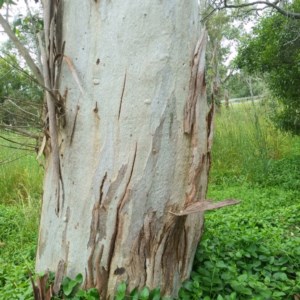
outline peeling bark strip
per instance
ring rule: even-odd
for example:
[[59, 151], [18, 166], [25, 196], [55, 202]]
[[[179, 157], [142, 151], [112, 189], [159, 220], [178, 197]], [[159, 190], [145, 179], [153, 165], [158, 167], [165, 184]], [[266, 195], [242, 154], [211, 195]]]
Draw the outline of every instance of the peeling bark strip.
[[196, 105], [200, 95], [205, 92], [205, 52], [207, 41], [207, 31], [203, 29], [203, 30], [196, 46], [194, 53], [193, 59], [190, 79], [189, 86], [189, 94], [186, 103], [184, 111], [184, 133], [189, 134], [192, 132], [195, 121], [196, 116], [195, 115], [196, 109]]
[[208, 153], [210, 153], [213, 141], [214, 122], [215, 110], [215, 106], [214, 101], [213, 101], [210, 108], [209, 112], [207, 116], [207, 134], [208, 140], [207, 145], [208, 143], [207, 149], [208, 147]]
[[51, 151], [51, 166], [52, 178], [55, 188], [54, 192], [56, 204], [56, 214], [58, 217], [61, 208], [60, 197], [60, 183], [63, 187], [59, 153], [58, 136], [57, 115], [57, 111], [56, 107], [58, 103], [60, 103], [59, 99], [63, 98], [58, 91], [58, 85], [62, 59], [58, 57], [63, 57], [64, 45], [60, 45], [60, 38], [61, 32], [60, 28], [56, 25], [58, 9], [60, 4], [60, 0], [53, 1], [45, 0], [44, 3], [44, 23], [45, 45], [44, 47], [40, 35], [39, 40], [41, 50], [43, 66], [44, 84], [46, 88], [46, 100], [49, 118], [49, 127]]
[[220, 202], [214, 203], [210, 200], [206, 200], [202, 201], [202, 200], [187, 205], [185, 209], [178, 212], [174, 212], [170, 211], [171, 214], [178, 216], [185, 216], [190, 214], [212, 210], [232, 205], [235, 205], [240, 203], [240, 201], [232, 199], [228, 199]]
[[[102, 179], [99, 190], [99, 201], [95, 203], [93, 210], [92, 220], [90, 230], [90, 236], [88, 244], [88, 247], [91, 247], [91, 253], [88, 259], [88, 263], [87, 264], [88, 266], [86, 272], [87, 273], [85, 287], [90, 288], [95, 286], [96, 284], [94, 280], [94, 269], [98, 270], [99, 273], [98, 267], [99, 269], [100, 265], [99, 265], [97, 267], [97, 260], [99, 264], [101, 263], [100, 262], [103, 252], [103, 246], [101, 249], [97, 257], [96, 262], [94, 261], [95, 257], [96, 239], [97, 235], [99, 231], [99, 226], [100, 208], [103, 198], [103, 189], [105, 182], [107, 178], [107, 172], [106, 172]], [[93, 265], [96, 263], [96, 266]]]

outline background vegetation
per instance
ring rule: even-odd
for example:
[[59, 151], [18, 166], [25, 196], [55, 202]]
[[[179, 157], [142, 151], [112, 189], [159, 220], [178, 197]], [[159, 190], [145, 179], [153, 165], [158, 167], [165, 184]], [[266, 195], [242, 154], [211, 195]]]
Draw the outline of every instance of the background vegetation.
[[[299, 150], [300, 138], [281, 132], [272, 125], [267, 117], [268, 107], [263, 101], [255, 104], [237, 104], [221, 111], [216, 117], [216, 129], [213, 153], [213, 162], [210, 179], [209, 198], [220, 200], [227, 198], [241, 199], [241, 205], [226, 208], [206, 214], [205, 233], [197, 251], [191, 279], [183, 284], [179, 299], [273, 299], [288, 299], [295, 300], [294, 296], [300, 293], [300, 158]], [[25, 154], [19, 151], [1, 147], [0, 156], [0, 195], [0, 299], [6, 300], [21, 299], [33, 299], [29, 276], [33, 271], [36, 245], [43, 170], [36, 161], [33, 153], [8, 164], [2, 163]], [[126, 286], [122, 283], [116, 292], [116, 299], [160, 299], [159, 289], [151, 293], [148, 289], [132, 292], [131, 296], [126, 296], [125, 290]], [[72, 293], [78, 282], [78, 278], [73, 280], [67, 279], [63, 290], [69, 292], [69, 299], [95, 299], [95, 290], [88, 293], [76, 290], [76, 296]]]
[[[298, 20], [280, 15], [272, 12], [264, 15], [254, 28], [252, 33], [244, 36], [241, 43], [236, 61], [237, 67], [247, 73], [255, 76], [259, 75], [266, 83], [273, 97], [278, 101], [280, 105], [275, 111], [274, 120], [279, 127], [285, 130], [288, 130], [295, 134], [300, 134], [300, 71], [299, 67], [300, 57], [300, 38], [299, 34], [300, 24]], [[292, 11], [299, 11], [300, 7], [300, 1], [296, 0], [286, 8]]]

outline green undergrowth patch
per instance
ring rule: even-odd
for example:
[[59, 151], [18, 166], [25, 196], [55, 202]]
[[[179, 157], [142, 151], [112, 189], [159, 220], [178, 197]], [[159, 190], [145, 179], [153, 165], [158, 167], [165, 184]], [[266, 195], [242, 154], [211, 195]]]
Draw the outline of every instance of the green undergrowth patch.
[[29, 277], [31, 273], [34, 273], [34, 262], [36, 250], [39, 208], [39, 204], [35, 202], [35, 206], [21, 205], [10, 206], [0, 205], [0, 299], [7, 300], [22, 299], [26, 300], [33, 299], [32, 290]]
[[35, 141], [23, 138], [17, 135], [0, 131], [0, 204], [12, 205], [29, 204], [40, 197], [42, 189], [43, 169], [36, 159], [37, 154], [32, 150], [30, 151], [24, 146], [10, 142], [11, 141], [27, 145], [34, 145]]
[[300, 138], [279, 130], [277, 130], [269, 119], [266, 105], [263, 101], [257, 104], [240, 104], [231, 106], [229, 109], [223, 109], [216, 116], [213, 151], [212, 149], [213, 166], [211, 172], [211, 182], [215, 184], [234, 183], [235, 181], [257, 183], [264, 185], [283, 184], [289, 183], [292, 188], [299, 188], [300, 166]]
[[186, 282], [181, 292], [181, 299], [293, 299], [300, 291], [300, 205], [299, 201], [300, 197], [299, 191], [291, 191], [287, 192], [279, 188], [267, 188], [255, 187], [246, 184], [229, 187], [212, 186], [209, 195], [217, 200], [236, 197], [243, 200], [239, 205], [212, 212], [206, 214], [205, 233], [196, 254], [191, 280]]

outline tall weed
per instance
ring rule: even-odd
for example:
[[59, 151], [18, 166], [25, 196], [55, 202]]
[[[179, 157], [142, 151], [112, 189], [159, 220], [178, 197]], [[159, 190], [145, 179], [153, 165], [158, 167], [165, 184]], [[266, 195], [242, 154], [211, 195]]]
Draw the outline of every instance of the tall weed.
[[[15, 147], [18, 149], [13, 148], [15, 145], [1, 138], [0, 153], [0, 204], [17, 204], [24, 203], [30, 204], [35, 198], [39, 198], [41, 194], [43, 171], [42, 167], [40, 166], [35, 158], [35, 152], [26, 150], [20, 146]], [[18, 136], [1, 132], [1, 137], [3, 136], [15, 141], [22, 143], [22, 139]]]
[[[37, 238], [37, 234], [42, 186], [43, 169], [39, 165], [35, 158], [36, 154], [32, 151], [24, 150], [24, 147], [14, 145], [10, 142], [2, 138], [0, 144], [0, 246], [0, 299], [8, 300], [19, 299], [32, 299], [32, 290], [29, 278], [29, 274], [34, 272], [34, 261], [36, 250]], [[2, 137], [22, 143], [22, 139], [18, 136], [1, 132]]]
[[213, 151], [213, 166], [211, 176], [212, 182], [217, 183], [227, 182], [229, 180], [238, 182], [248, 180], [255, 182], [260, 182], [267, 177], [272, 167], [273, 162], [288, 156], [292, 153], [293, 149], [292, 145], [296, 138], [287, 133], [282, 132], [275, 128], [268, 119], [263, 102], [253, 104], [251, 103], [231, 105], [229, 109], [223, 109], [216, 117]]

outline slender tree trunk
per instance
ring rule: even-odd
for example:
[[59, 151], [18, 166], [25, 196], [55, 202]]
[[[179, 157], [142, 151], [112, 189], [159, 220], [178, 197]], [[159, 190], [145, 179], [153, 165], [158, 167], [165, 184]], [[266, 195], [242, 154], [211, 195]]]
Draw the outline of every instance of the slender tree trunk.
[[[73, 0], [45, 1], [46, 61], [43, 66], [50, 73], [48, 105], [56, 105], [56, 120], [49, 128], [57, 132], [57, 138], [50, 133], [48, 141], [52, 149], [47, 156], [47, 165], [36, 267], [37, 271], [54, 270], [63, 263], [62, 272], [66, 275], [85, 274], [85, 287], [98, 287], [103, 299], [111, 299], [117, 284], [123, 281], [128, 282], [130, 288], [147, 286], [151, 288], [160, 287], [165, 295], [176, 295], [182, 281], [189, 277], [194, 255], [202, 232], [203, 212], [178, 217], [174, 215], [194, 202], [205, 200], [210, 159], [211, 125], [213, 112], [207, 105], [205, 88], [204, 65], [206, 34], [200, 27], [198, 2], [175, 0], [169, 1], [153, 0], [134, 1], [114, 0]], [[63, 42], [65, 42], [64, 56], [62, 56]]]

